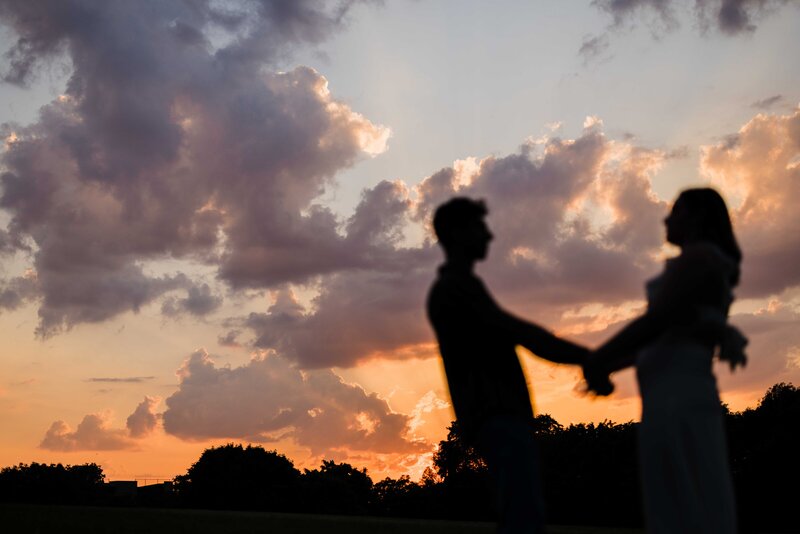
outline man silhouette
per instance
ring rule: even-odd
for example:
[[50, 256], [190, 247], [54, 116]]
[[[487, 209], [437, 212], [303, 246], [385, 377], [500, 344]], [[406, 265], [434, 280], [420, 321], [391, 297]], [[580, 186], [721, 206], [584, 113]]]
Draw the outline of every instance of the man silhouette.
[[588, 353], [587, 349], [559, 338], [540, 327], [513, 316], [498, 306], [474, 271], [475, 262], [486, 258], [492, 236], [484, 220], [488, 212], [483, 202], [465, 198], [454, 198], [438, 207], [434, 215], [433, 226], [446, 258], [430, 291], [427, 303], [428, 316], [438, 340], [456, 418], [464, 433], [465, 440], [479, 451], [486, 461], [495, 482], [498, 501], [499, 533], [536, 533], [544, 531], [544, 515], [539, 466], [532, 428], [533, 414], [526, 382], [515, 349], [518, 344], [548, 360], [560, 363], [581, 364]]

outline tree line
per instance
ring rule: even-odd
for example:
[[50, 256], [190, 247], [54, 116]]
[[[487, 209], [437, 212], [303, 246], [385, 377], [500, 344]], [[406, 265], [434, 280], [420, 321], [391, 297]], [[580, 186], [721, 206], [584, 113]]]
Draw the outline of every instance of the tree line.
[[[232, 444], [206, 449], [192, 466], [166, 486], [168, 490], [132, 504], [171, 507], [475, 520], [494, 520], [494, 511], [489, 474], [481, 456], [464, 442], [458, 424], [453, 422], [419, 483], [406, 476], [373, 481], [365, 469], [325, 459], [317, 469], [299, 471], [285, 455], [256, 446]], [[541, 453], [548, 522], [554, 524], [641, 526], [643, 522], [638, 480], [636, 423], [571, 424], [566, 428], [548, 415], [539, 415], [532, 421]], [[800, 388], [782, 382], [770, 387], [757, 406], [737, 413], [725, 409], [729, 448], [742, 530], [792, 531], [798, 525], [794, 508], [800, 501]], [[31, 463], [0, 469], [0, 502], [64, 504], [119, 504], [108, 493], [101, 468], [94, 464], [68, 466]]]

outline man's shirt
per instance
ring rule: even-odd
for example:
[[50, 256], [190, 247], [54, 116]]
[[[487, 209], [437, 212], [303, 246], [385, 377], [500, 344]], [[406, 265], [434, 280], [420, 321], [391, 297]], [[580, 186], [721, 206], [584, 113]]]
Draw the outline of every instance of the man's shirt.
[[[521, 335], [528, 325], [504, 312], [495, 302], [480, 279], [468, 270], [460, 271], [444, 264], [439, 270], [439, 275], [429, 293], [427, 304], [428, 315], [437, 337], [453, 404], [457, 419], [467, 433], [474, 433], [489, 416], [510, 415], [530, 419], [533, 415], [526, 381], [515, 348], [517, 344], [524, 344]], [[536, 335], [543, 331], [530, 324]]]

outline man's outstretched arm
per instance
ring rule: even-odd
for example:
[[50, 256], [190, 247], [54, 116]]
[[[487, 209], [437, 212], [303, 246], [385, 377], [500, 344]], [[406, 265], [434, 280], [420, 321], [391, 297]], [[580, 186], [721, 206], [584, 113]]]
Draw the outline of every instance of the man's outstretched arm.
[[506, 333], [511, 341], [526, 348], [537, 356], [556, 363], [582, 365], [589, 353], [589, 349], [567, 340], [558, 337], [547, 330], [537, 325], [516, 317], [492, 302], [482, 307], [479, 312], [483, 320]]
[[509, 328], [515, 332], [515, 342], [540, 357], [556, 363], [582, 365], [590, 352], [587, 348], [557, 336], [542, 327], [515, 317], [503, 311], [499, 310], [507, 317], [503, 319], [509, 323]]

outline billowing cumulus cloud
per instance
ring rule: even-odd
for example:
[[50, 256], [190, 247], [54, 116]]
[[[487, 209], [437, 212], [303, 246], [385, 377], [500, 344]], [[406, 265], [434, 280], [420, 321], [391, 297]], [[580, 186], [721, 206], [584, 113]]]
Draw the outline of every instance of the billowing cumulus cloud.
[[107, 418], [99, 414], [90, 414], [85, 416], [74, 431], [63, 421], [55, 421], [47, 431], [39, 446], [44, 449], [56, 451], [104, 450], [120, 450], [132, 447], [134, 442], [130, 439], [126, 430], [109, 427]]
[[126, 424], [129, 434], [132, 438], [142, 438], [151, 434], [157, 426], [158, 420], [158, 415], [155, 410], [160, 402], [160, 398], [146, 396], [143, 401], [139, 404], [131, 415], [126, 419]]
[[254, 332], [256, 347], [275, 350], [306, 368], [355, 365], [364, 359], [429, 357], [437, 352], [424, 313], [425, 296], [442, 253], [429, 239], [416, 247], [403, 247], [399, 238], [401, 229], [415, 221], [427, 226], [435, 206], [457, 194], [486, 199], [490, 210], [489, 223], [495, 235], [488, 261], [479, 268], [502, 302], [511, 302], [515, 308], [546, 322], [555, 320], [569, 307], [595, 302], [621, 303], [641, 295], [641, 281], [658, 268], [653, 258], [663, 241], [661, 223], [666, 207], [650, 190], [650, 178], [667, 156], [663, 153], [609, 140], [602, 134], [600, 121], [590, 118], [582, 135], [576, 139], [552, 139], [523, 145], [517, 153], [502, 157], [489, 157], [470, 165], [461, 162], [432, 174], [416, 187], [409, 203], [409, 191], [400, 184], [384, 182], [367, 191], [349, 222], [346, 241], [369, 242], [374, 252], [359, 268], [327, 276], [308, 309], [299, 303], [287, 289], [277, 292], [267, 313], [253, 313], [239, 320], [240, 326]]
[[178, 391], [166, 399], [167, 410], [162, 414], [165, 431], [182, 439], [199, 440], [214, 438], [232, 438], [263, 442], [290, 438], [301, 446], [307, 447], [316, 455], [335, 450], [366, 450], [378, 453], [408, 453], [429, 449], [430, 445], [407, 437], [411, 417], [392, 411], [386, 401], [356, 385], [348, 384], [330, 370], [303, 372], [293, 367], [288, 360], [273, 353], [258, 354], [246, 365], [234, 368], [217, 368], [209, 355], [202, 349], [192, 354], [179, 370], [180, 383]]
[[[220, 301], [201, 285], [188, 287], [184, 275], [152, 275], [146, 263], [170, 258], [215, 265], [221, 279], [235, 288], [304, 282], [316, 276], [370, 261], [372, 251], [345, 246], [335, 215], [315, 202], [336, 173], [364, 155], [384, 151], [389, 133], [331, 97], [325, 78], [304, 66], [283, 73], [268, 69], [295, 45], [317, 43], [342, 24], [353, 2], [232, 2], [220, 7], [215, 2], [104, 2], [87, 4], [71, 0], [52, 2], [0, 2], [0, 18], [19, 38], [7, 55], [6, 81], [25, 84], [52, 58], [65, 55], [73, 66], [64, 94], [41, 110], [38, 122], [27, 126], [5, 125], [6, 149], [2, 156], [0, 207], [12, 217], [0, 237], [2, 251], [31, 249], [40, 298], [38, 335], [47, 336], [80, 323], [102, 321], [121, 313], [136, 310], [178, 288], [189, 292], [185, 298], [169, 298], [162, 306], [166, 314], [203, 314], [214, 310]], [[6, 308], [25, 300], [9, 293]]]
[[738, 237], [744, 253], [742, 281], [740, 292], [742, 296], [761, 297], [777, 294], [790, 287], [800, 285], [800, 270], [796, 268], [800, 259], [800, 234], [797, 230], [797, 207], [800, 203], [800, 107], [785, 115], [757, 115], [738, 131], [721, 142], [701, 148], [701, 173], [734, 197], [733, 215]]
[[[119, 450], [135, 448], [139, 439], [149, 436], [156, 429], [160, 415], [155, 411], [161, 400], [157, 397], [145, 396], [144, 400], [137, 406], [132, 414], [126, 419], [126, 428], [112, 428], [109, 415], [101, 413], [89, 414], [84, 417], [75, 430], [62, 420], [55, 421], [46, 432], [39, 446], [45, 449], [56, 451], [111, 450]], [[120, 379], [101, 378], [91, 380], [101, 382], [140, 382], [153, 377], [133, 377]]]

